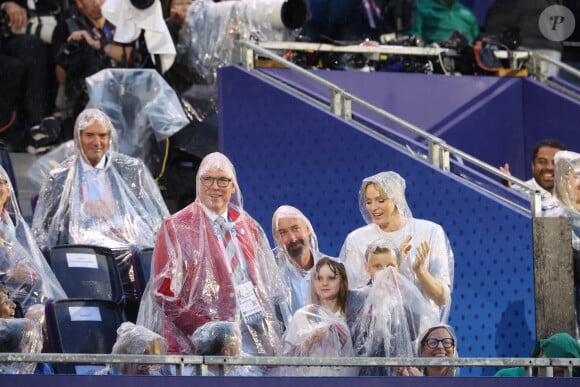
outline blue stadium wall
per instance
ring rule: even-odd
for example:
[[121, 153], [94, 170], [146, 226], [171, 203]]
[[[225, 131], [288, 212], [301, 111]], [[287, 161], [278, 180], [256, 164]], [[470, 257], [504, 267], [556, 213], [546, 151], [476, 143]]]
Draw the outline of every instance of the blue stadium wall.
[[[415, 217], [429, 219], [442, 225], [447, 233], [455, 253], [455, 277], [450, 322], [457, 330], [460, 355], [464, 357], [521, 357], [530, 354], [535, 338], [533, 261], [531, 220], [528, 215], [513, 210], [464, 184], [460, 177], [442, 172], [361, 131], [354, 126], [307, 101], [293, 96], [271, 83], [263, 81], [241, 68], [233, 66], [219, 70], [220, 149], [230, 157], [236, 167], [245, 207], [263, 226], [267, 234], [271, 236], [271, 215], [279, 205], [288, 204], [298, 207], [311, 219], [319, 240], [321, 251], [336, 257], [347, 233], [364, 224], [356, 202], [361, 179], [384, 170], [395, 170], [407, 180], [407, 199]], [[494, 369], [470, 369], [464, 375], [491, 375]], [[375, 83], [367, 81], [366, 88], [374, 87]]]
[[[513, 175], [525, 180], [531, 178], [531, 153], [537, 142], [548, 137], [557, 138], [571, 150], [580, 152], [579, 122], [580, 118], [580, 103], [529, 78], [453, 76], [382, 72], [374, 73], [329, 71], [316, 71], [315, 74], [347, 90], [354, 95], [367, 101], [444, 140], [449, 144], [480, 159], [493, 166], [499, 166], [508, 161]], [[266, 69], [266, 73], [282, 80], [321, 100], [329, 100], [328, 91], [300, 74], [278, 69]], [[353, 115], [366, 121], [369, 125], [396, 133], [411, 143], [418, 140], [405, 130], [354, 104]]]

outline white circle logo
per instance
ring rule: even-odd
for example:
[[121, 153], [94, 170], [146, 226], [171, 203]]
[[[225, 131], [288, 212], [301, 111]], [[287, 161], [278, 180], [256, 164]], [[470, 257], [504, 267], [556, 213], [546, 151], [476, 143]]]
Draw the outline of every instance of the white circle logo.
[[538, 22], [539, 28], [544, 37], [549, 40], [558, 42], [563, 41], [570, 37], [574, 31], [575, 27], [575, 19], [573, 14], [567, 7], [559, 5], [553, 5], [546, 8], [539, 17]]

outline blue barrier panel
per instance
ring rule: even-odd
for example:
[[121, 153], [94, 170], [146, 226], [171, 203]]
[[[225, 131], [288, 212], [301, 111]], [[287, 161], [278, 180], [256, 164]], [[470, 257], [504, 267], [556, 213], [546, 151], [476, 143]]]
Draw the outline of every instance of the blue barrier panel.
[[[576, 134], [580, 115], [580, 103], [531, 79], [525, 78], [473, 76], [462, 76], [454, 77], [439, 75], [393, 73], [378, 72], [374, 73], [330, 71], [314, 71], [316, 75], [330, 81], [352, 93], [424, 130], [440, 137], [451, 145], [476, 157], [493, 166], [498, 166], [508, 162], [513, 175], [525, 179], [531, 178], [530, 157], [532, 149], [537, 141], [549, 137], [558, 138], [572, 150], [580, 151], [580, 137]], [[308, 90], [317, 97], [325, 100], [329, 99], [328, 91], [297, 73], [278, 69], [269, 69], [264, 71], [293, 85]], [[353, 109], [354, 115], [375, 123], [380, 126], [381, 121], [392, 130], [401, 133], [408, 132], [355, 105]]]
[[181, 387], [228, 387], [232, 386], [257, 387], [294, 387], [298, 385], [305, 387], [336, 387], [337, 383], [344, 384], [350, 387], [382, 387], [386, 385], [404, 387], [423, 387], [427, 384], [433, 387], [462, 387], [466, 385], [473, 387], [503, 386], [524, 387], [558, 387], [577, 386], [578, 381], [573, 378], [451, 378], [445, 377], [437, 378], [431, 377], [427, 379], [414, 377], [385, 377], [381, 378], [371, 377], [347, 378], [309, 377], [282, 378], [266, 377], [261, 378], [257, 377], [199, 377], [191, 376], [187, 377], [135, 376], [97, 376], [53, 375], [49, 376], [39, 375], [0, 375], [0, 382], [2, 386], [37, 387], [99, 387], [103, 386], [112, 387], [160, 387], [164, 386]]
[[[236, 167], [246, 210], [255, 217], [270, 236], [272, 214], [279, 205], [288, 204], [298, 207], [309, 217], [318, 235], [321, 251], [336, 257], [347, 233], [364, 224], [356, 200], [362, 178], [386, 170], [398, 171], [407, 181], [407, 199], [415, 217], [428, 219], [441, 224], [447, 232], [455, 254], [455, 281], [450, 322], [457, 330], [460, 355], [470, 357], [499, 357], [528, 356], [532, 349], [535, 333], [533, 263], [531, 221], [529, 216], [513, 210], [464, 184], [460, 177], [442, 172], [361, 131], [355, 127], [308, 102], [297, 98], [276, 86], [261, 80], [239, 67], [228, 67], [219, 70], [220, 147], [231, 159]], [[471, 375], [490, 374], [495, 370], [470, 370]]]

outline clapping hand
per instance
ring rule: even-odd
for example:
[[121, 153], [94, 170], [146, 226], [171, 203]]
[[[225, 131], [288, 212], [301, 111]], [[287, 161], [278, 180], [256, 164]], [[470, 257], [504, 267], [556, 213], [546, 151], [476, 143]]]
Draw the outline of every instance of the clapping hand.
[[427, 258], [429, 254], [430, 247], [428, 242], [424, 241], [419, 244], [417, 255], [416, 253], [415, 259], [412, 266], [413, 270], [417, 273], [419, 271], [424, 268], [424, 265]]

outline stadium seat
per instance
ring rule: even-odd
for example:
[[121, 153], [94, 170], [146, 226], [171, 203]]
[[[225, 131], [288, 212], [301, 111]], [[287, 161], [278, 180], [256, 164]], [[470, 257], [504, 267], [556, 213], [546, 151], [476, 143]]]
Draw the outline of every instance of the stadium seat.
[[81, 298], [109, 300], [124, 306], [125, 295], [119, 270], [112, 250], [98, 246], [82, 245], [60, 245], [50, 248], [48, 256], [51, 267], [64, 289], [69, 298]]
[[[45, 306], [47, 334], [50, 352], [58, 353], [110, 354], [117, 337], [116, 329], [126, 320], [121, 306], [114, 302], [109, 300], [83, 299], [66, 299], [55, 301], [49, 300]], [[91, 374], [102, 368], [105, 364], [91, 364], [53, 363], [54, 373], [69, 374]]]

